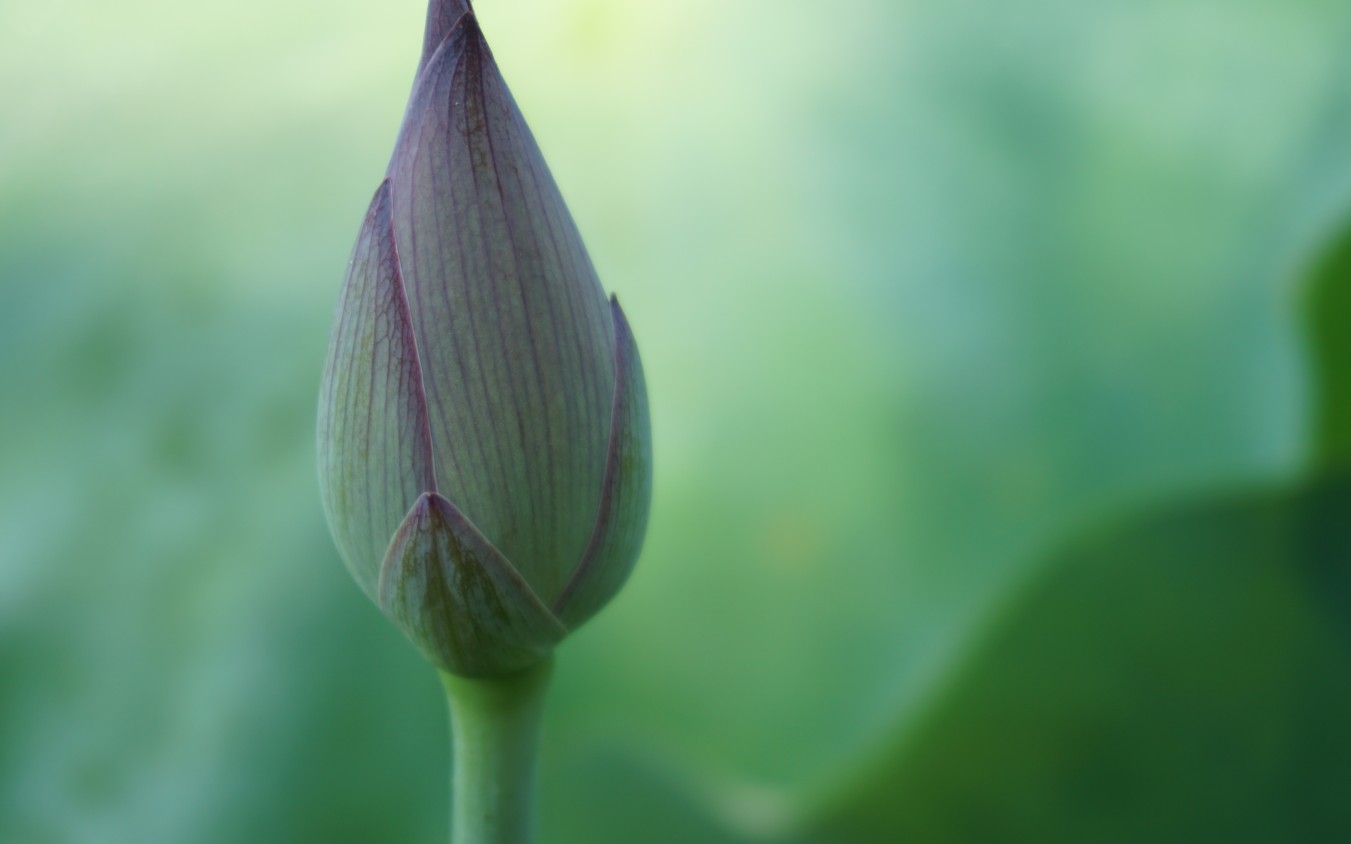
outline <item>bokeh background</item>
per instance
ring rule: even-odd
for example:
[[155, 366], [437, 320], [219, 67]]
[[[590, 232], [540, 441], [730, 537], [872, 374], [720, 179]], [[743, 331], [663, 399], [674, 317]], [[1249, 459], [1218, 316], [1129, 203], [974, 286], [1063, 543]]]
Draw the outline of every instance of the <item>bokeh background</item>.
[[[835, 0], [683, 0], [479, 0], [482, 25], [584, 233], [605, 285], [621, 295], [645, 357], [655, 428], [657, 486], [646, 552], [622, 597], [561, 649], [545, 730], [543, 842], [1351, 841], [1351, 486], [1340, 471], [1351, 449], [1351, 137], [1351, 4], [1334, 0]], [[359, 222], [391, 149], [421, 43], [420, 2], [0, 0], [0, 842], [430, 842], [446, 837], [448, 732], [437, 678], [347, 578], [319, 512], [313, 439], [318, 380], [332, 309]]]

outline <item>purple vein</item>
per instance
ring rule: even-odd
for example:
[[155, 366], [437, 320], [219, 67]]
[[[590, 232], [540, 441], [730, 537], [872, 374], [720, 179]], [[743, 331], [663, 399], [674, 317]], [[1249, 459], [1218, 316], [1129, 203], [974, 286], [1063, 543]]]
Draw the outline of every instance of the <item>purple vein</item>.
[[[450, 89], [453, 98], [457, 79], [462, 86], [461, 113], [464, 122], [463, 139], [474, 196], [469, 199], [479, 226], [478, 231], [483, 263], [482, 271], [489, 280], [488, 289], [491, 302], [483, 301], [482, 305], [490, 306], [499, 331], [501, 327], [501, 310], [494, 268], [494, 257], [489, 243], [488, 222], [482, 208], [475, 200], [481, 193], [473, 137], [474, 128], [469, 110], [469, 78], [470, 62], [467, 55], [469, 46], [466, 42], [452, 73]], [[457, 237], [460, 247], [458, 259], [466, 285], [464, 297], [471, 341], [468, 345], [473, 349], [477, 379], [484, 406], [495, 406], [488, 383], [484, 361], [486, 356], [476, 327], [480, 316], [477, 307], [471, 310], [469, 304], [475, 300], [468, 282], [470, 257], [464, 241], [464, 232], [457, 226]], [[512, 468], [500, 438], [492, 437], [499, 485], [499, 496], [508, 497], [512, 488]], [[514, 391], [510, 366], [503, 367], [499, 359], [493, 375], [501, 375], [508, 387]], [[473, 416], [476, 444], [485, 442], [477, 413]], [[480, 447], [479, 452], [485, 464], [489, 462], [488, 449]], [[456, 126], [451, 118], [447, 123], [447, 136]], [[453, 172], [448, 177], [451, 186], [456, 185]], [[448, 159], [447, 166], [453, 168]]]
[[[577, 324], [578, 293], [588, 282], [600, 288], [599, 279], [586, 254], [580, 233], [574, 225], [571, 229], [573, 244], [566, 257], [558, 242], [559, 230], [566, 229], [570, 215], [539, 148], [523, 117], [513, 103], [513, 120], [518, 126], [520, 151], [527, 164], [526, 169], [539, 201], [539, 208], [560, 272], [585, 279], [578, 284], [567, 285], [563, 297], [567, 310], [566, 317], [571, 324]], [[590, 310], [583, 301], [581, 305], [589, 330], [585, 342], [581, 332], [573, 332], [572, 344], [578, 369], [589, 364], [595, 350], [593, 337], [595, 324]], [[583, 387], [586, 410], [584, 415], [589, 415], [601, 400], [597, 393], [599, 379], [587, 378]], [[579, 261], [575, 249], [578, 244], [582, 245], [583, 260]], [[607, 320], [606, 328], [612, 336], [613, 331]], [[566, 220], [559, 219], [559, 211]]]
[[[474, 46], [479, 70], [477, 80], [479, 107], [483, 124], [483, 139], [487, 146], [488, 160], [508, 239], [518, 295], [520, 299], [535, 377], [538, 400], [544, 403], [546, 409], [542, 415], [546, 447], [549, 454], [556, 454], [552, 415], [548, 410], [548, 389], [544, 381], [539, 349], [539, 342], [521, 264], [521, 253], [526, 247], [519, 237], [512, 219], [512, 203], [508, 202], [503, 182], [506, 174], [499, 167], [488, 105], [486, 75], [496, 78], [492, 72], [495, 68], [489, 50], [486, 61], [482, 51], [488, 50], [481, 38], [475, 40]], [[536, 515], [548, 518], [551, 523], [550, 536], [556, 540], [558, 531], [556, 510], [540, 498], [550, 494], [538, 484], [533, 484]], [[517, 399], [518, 433], [523, 452], [538, 457], [538, 445], [525, 442], [523, 408]], [[548, 490], [552, 491], [558, 486], [551, 461], [545, 461], [545, 468], [548, 479]], [[532, 460], [523, 453], [527, 477], [533, 474]], [[548, 284], [543, 284], [542, 293], [548, 299]], [[514, 389], [515, 379], [510, 379]], [[489, 73], [485, 75], [485, 65]]]
[[392, 261], [393, 265], [392, 282], [398, 294], [397, 302], [400, 306], [400, 316], [412, 347], [412, 362], [416, 375], [416, 398], [418, 403], [420, 430], [428, 466], [430, 492], [438, 492], [438, 487], [435, 452], [433, 446], [427, 390], [417, 334], [413, 326], [412, 316], [398, 248], [397, 237], [394, 226], [392, 191], [392, 184], [387, 191], [386, 208]]

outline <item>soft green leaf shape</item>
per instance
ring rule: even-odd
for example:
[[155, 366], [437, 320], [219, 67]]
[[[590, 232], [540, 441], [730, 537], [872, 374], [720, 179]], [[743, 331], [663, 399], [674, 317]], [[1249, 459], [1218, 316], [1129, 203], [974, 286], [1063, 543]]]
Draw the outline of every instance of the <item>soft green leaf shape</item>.
[[703, 800], [638, 760], [623, 760], [627, 778], [653, 783], [644, 797], [653, 812], [719, 830], [716, 837], [802, 844], [886, 844], [893, 841], [1184, 842], [1335, 841], [1351, 838], [1351, 720], [1351, 505], [1351, 473], [1277, 489], [1166, 509], [1075, 543], [1045, 562], [996, 612], [960, 671], [918, 717], [904, 719], [850, 778], [749, 828], [725, 800]]
[[1326, 841], [1351, 839], [1351, 720], [1351, 545], [1351, 347], [1345, 327], [1351, 314], [1351, 231], [1340, 230], [1308, 274], [1304, 315], [1316, 400], [1312, 479], [1281, 489], [1178, 506], [1083, 541], [1052, 558], [1008, 598], [965, 663], [919, 718], [901, 722], [873, 758], [803, 816], [800, 840], [837, 842], [1015, 840], [1060, 841]]
[[921, 719], [902, 725], [852, 783], [825, 802], [797, 840], [829, 842], [1108, 841], [1333, 841], [1351, 837], [1351, 805], [1344, 799], [1351, 782], [1351, 700], [1351, 478], [1343, 476], [1283, 492], [1254, 494], [1167, 511], [1083, 542], [1050, 560], [987, 629], [974, 656]]
[[1308, 350], [1313, 360], [1312, 375], [1319, 406], [1316, 421], [1314, 463], [1321, 466], [1343, 466], [1351, 464], [1351, 227], [1347, 227], [1333, 239], [1318, 260], [1311, 275], [1303, 314]]

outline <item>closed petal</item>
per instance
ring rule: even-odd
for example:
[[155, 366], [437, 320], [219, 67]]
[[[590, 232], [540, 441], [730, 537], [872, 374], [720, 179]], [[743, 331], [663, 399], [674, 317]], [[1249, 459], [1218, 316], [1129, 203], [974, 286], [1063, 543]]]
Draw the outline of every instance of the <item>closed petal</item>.
[[404, 295], [390, 219], [388, 181], [375, 193], [358, 238], [338, 304], [320, 396], [318, 461], [323, 504], [341, 554], [362, 589], [375, 599], [379, 567], [389, 540], [420, 493], [436, 488], [418, 355]]
[[611, 300], [616, 340], [615, 382], [611, 429], [602, 494], [591, 541], [571, 581], [555, 604], [555, 613], [570, 629], [574, 629], [593, 615], [613, 597], [623, 585], [635, 563], [643, 541], [651, 499], [651, 470], [652, 462], [650, 424], [644, 377], [637, 348], [625, 317], [617, 301]]
[[450, 502], [432, 492], [420, 497], [392, 541], [381, 570], [379, 603], [384, 611], [428, 658], [444, 670], [464, 676], [487, 676], [520, 670], [545, 657], [566, 632], [512, 566]]
[[613, 379], [613, 332], [603, 293], [579, 235], [532, 136], [503, 81], [472, 13], [460, 16], [421, 71], [389, 171], [395, 236], [407, 285], [415, 333], [424, 368], [431, 434], [441, 494], [458, 505], [547, 602], [557, 597], [589, 539], [604, 472]]

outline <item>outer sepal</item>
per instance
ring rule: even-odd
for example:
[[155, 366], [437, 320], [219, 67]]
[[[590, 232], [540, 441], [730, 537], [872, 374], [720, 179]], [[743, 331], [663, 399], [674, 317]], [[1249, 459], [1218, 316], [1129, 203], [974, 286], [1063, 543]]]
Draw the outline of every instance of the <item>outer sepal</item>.
[[547, 609], [516, 570], [453, 504], [434, 492], [421, 495], [394, 536], [380, 571], [379, 606], [429, 659], [444, 670], [463, 676], [492, 676], [521, 670], [544, 658], [568, 631]]
[[643, 541], [651, 499], [652, 456], [649, 412], [642, 366], [632, 333], [616, 297], [610, 301], [615, 333], [615, 382], [610, 433], [601, 498], [593, 533], [581, 562], [553, 607], [556, 615], [572, 630], [581, 625], [609, 601], [624, 584], [635, 563]]
[[318, 459], [322, 501], [340, 552], [360, 587], [375, 599], [379, 565], [392, 534], [421, 492], [436, 488], [421, 369], [394, 242], [390, 209], [390, 186], [387, 180], [375, 193], [359, 235], [337, 310], [319, 402]]

